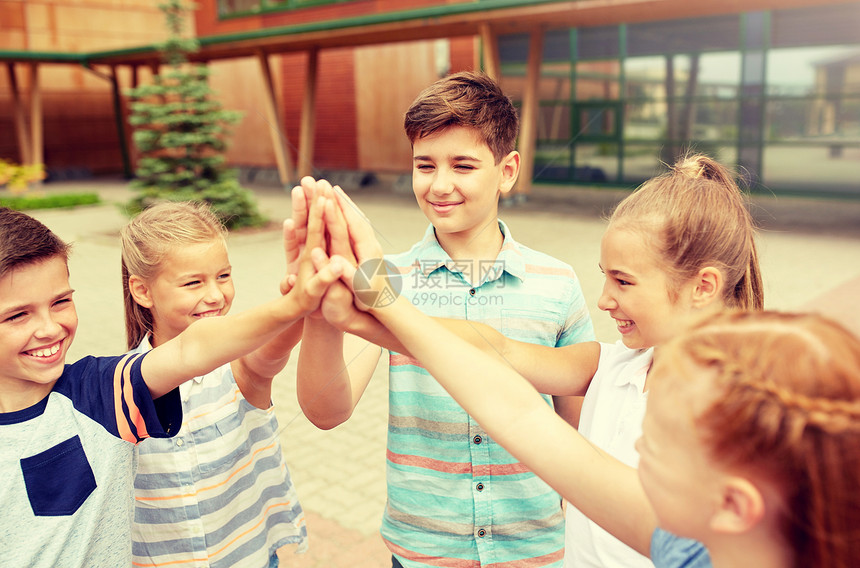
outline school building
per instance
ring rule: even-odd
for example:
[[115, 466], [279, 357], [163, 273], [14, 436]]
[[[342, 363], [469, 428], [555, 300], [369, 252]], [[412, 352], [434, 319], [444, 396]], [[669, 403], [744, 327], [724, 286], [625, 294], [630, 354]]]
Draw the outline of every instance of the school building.
[[[356, 180], [409, 174], [412, 154], [402, 129], [403, 113], [420, 89], [449, 72], [481, 68], [497, 78], [522, 111], [519, 147], [525, 158], [519, 191], [528, 192], [532, 181], [634, 187], [687, 148], [703, 151], [736, 168], [751, 186], [769, 192], [860, 196], [860, 2], [839, 0], [572, 0], [199, 0], [187, 29], [201, 44], [193, 60], [207, 63], [213, 70], [212, 84], [225, 108], [244, 111], [244, 118], [235, 130], [227, 158], [248, 175], [266, 175], [287, 185], [305, 173], [353, 172]], [[145, 82], [162, 67], [157, 44], [166, 37], [163, 17], [152, 0], [0, 0], [0, 151], [0, 159], [44, 163], [53, 178], [133, 171], [135, 153], [129, 142], [127, 88]]]

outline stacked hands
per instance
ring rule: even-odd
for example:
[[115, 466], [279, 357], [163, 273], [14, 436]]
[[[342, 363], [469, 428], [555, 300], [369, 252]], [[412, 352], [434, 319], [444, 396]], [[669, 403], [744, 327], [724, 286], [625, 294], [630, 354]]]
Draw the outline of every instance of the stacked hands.
[[[373, 309], [354, 294], [353, 279], [359, 264], [372, 259], [381, 259], [383, 255], [381, 247], [367, 218], [339, 186], [333, 186], [327, 181], [306, 176], [292, 191], [292, 217], [284, 221], [283, 236], [287, 265], [286, 275], [281, 284], [281, 294], [296, 294], [303, 309], [310, 317], [323, 318], [331, 325], [342, 331], [347, 331], [359, 321], [373, 318], [367, 312]], [[385, 277], [377, 275], [368, 282], [372, 290], [381, 291], [386, 286]]]

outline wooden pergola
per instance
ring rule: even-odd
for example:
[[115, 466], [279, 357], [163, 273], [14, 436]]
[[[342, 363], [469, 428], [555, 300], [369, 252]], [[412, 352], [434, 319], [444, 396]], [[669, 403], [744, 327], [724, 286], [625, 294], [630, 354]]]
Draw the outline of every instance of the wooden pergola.
[[[272, 130], [272, 139], [280, 180], [285, 184], [311, 172], [313, 153], [316, 78], [319, 51], [329, 49], [467, 36], [480, 37], [483, 45], [482, 64], [485, 71], [497, 79], [500, 74], [498, 37], [507, 34], [529, 34], [529, 46], [518, 149], [523, 156], [517, 191], [527, 193], [530, 189], [533, 172], [538, 103], [538, 85], [544, 33], [550, 29], [595, 26], [807, 6], [844, 3], [848, 0], [714, 0], [704, 3], [685, 0], [483, 0], [479, 2], [441, 5], [427, 8], [289, 26], [272, 27], [237, 33], [198, 37], [200, 49], [188, 57], [194, 62], [250, 57], [257, 58], [265, 87], [265, 106], [268, 122], [281, 125], [269, 61], [269, 55], [301, 52], [308, 53], [298, 150], [298, 167], [292, 164], [287, 148], [288, 142], [276, 128]], [[117, 70], [121, 66], [131, 67], [132, 87], [136, 86], [139, 67], [149, 67], [156, 73], [163, 60], [157, 47], [152, 45], [114, 51], [71, 54], [0, 52], [0, 60], [6, 63], [10, 79], [19, 147], [25, 162], [40, 163], [42, 159], [42, 120], [37, 66], [44, 63], [81, 65], [94, 70], [101, 66], [108, 68], [121, 143], [127, 144]], [[15, 65], [27, 66], [30, 76], [30, 125], [27, 129], [24, 107], [17, 85]], [[122, 151], [129, 172], [127, 145]]]

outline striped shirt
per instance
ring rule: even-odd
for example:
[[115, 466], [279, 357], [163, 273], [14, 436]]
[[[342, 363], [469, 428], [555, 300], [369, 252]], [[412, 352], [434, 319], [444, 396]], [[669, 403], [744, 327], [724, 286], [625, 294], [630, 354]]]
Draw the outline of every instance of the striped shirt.
[[[468, 567], [561, 567], [564, 542], [564, 520], [559, 495], [497, 444], [479, 426], [415, 360], [394, 352], [390, 354], [389, 426], [387, 456], [388, 500], [381, 533], [389, 548], [405, 568], [424, 566]], [[387, 257], [402, 274], [402, 294], [423, 311], [433, 316], [473, 320], [488, 324], [512, 339], [551, 346], [560, 346], [593, 339], [593, 330], [580, 287], [571, 267], [547, 255], [529, 249], [515, 242], [503, 222], [498, 222], [505, 239], [498, 257], [479, 263], [480, 274], [473, 278], [438, 245], [432, 225], [423, 239], [408, 252]]]
[[[133, 530], [133, 567], [167, 566], [179, 568], [208, 566], [219, 567], [266, 568], [278, 548], [288, 543], [299, 543], [302, 550], [307, 536], [303, 512], [292, 484], [279, 442], [277, 421], [272, 406], [263, 411], [244, 400], [228, 364], [208, 374], [183, 383], [179, 388], [185, 417], [177, 437], [169, 440], [149, 440], [138, 446], [138, 469], [134, 484], [136, 501]], [[148, 351], [150, 342], [145, 340], [136, 351]]]
[[177, 432], [182, 418], [178, 392], [173, 391], [153, 401], [140, 372], [141, 357], [86, 357], [66, 367], [49, 395], [35, 405], [18, 411], [0, 414], [0, 542], [3, 549], [0, 565], [6, 568], [107, 568], [128, 567], [131, 562], [131, 532], [133, 499], [134, 445], [147, 436], [168, 436]]

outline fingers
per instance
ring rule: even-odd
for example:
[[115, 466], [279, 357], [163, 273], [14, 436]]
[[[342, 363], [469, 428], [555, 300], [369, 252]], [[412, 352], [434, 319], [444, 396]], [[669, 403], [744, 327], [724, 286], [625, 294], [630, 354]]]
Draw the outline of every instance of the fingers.
[[356, 317], [357, 311], [353, 304], [353, 295], [342, 282], [334, 282], [327, 291], [322, 301], [321, 308], [322, 315], [329, 324], [340, 330], [345, 330], [349, 322]]
[[316, 272], [312, 270], [297, 279], [296, 284], [290, 291], [290, 295], [299, 306], [304, 316], [317, 310], [328, 288], [342, 276], [344, 261], [339, 256], [329, 260], [321, 248], [314, 248], [309, 255], [310, 259], [317, 268]]
[[288, 272], [290, 272], [290, 267], [295, 263], [299, 256], [301, 249], [296, 230], [296, 224], [294, 219], [286, 219], [283, 224], [283, 243]]
[[291, 192], [291, 203], [292, 207], [291, 218], [294, 224], [297, 238], [302, 245], [304, 242], [306, 231], [308, 215], [308, 199], [304, 190], [301, 186], [295, 186]]
[[287, 274], [281, 281], [279, 284], [280, 294], [285, 295], [294, 287], [297, 280], [297, 274]]
[[336, 257], [328, 258], [322, 249], [316, 248], [311, 251], [311, 259], [317, 269], [316, 274], [310, 278], [306, 289], [310, 295], [319, 301], [330, 285], [342, 277], [345, 263], [343, 257]]
[[373, 228], [369, 220], [340, 187], [334, 187], [334, 195], [346, 222], [352, 248], [359, 262], [374, 258], [382, 257], [382, 250], [375, 236]]
[[356, 260], [350, 243], [349, 232], [346, 221], [340, 208], [333, 200], [327, 200], [325, 208], [325, 221], [330, 240], [329, 254], [343, 256], [348, 263], [356, 264]]
[[305, 245], [306, 249], [311, 249], [325, 246], [325, 226], [323, 220], [323, 216], [326, 200], [324, 196], [320, 195], [315, 197], [311, 203], [308, 217], [307, 232]]

